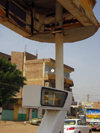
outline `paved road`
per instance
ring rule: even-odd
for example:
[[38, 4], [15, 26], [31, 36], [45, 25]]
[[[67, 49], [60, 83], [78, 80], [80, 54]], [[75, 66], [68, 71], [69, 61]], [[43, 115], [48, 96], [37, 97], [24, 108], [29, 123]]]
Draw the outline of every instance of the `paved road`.
[[38, 129], [38, 126], [34, 126], [29, 124], [29, 123], [20, 122], [6, 121], [0, 121], [0, 133], [36, 133]]
[[[39, 126], [34, 126], [29, 124], [28, 122], [26, 123], [22, 122], [18, 122], [4, 121], [0, 121], [0, 133], [37, 133], [38, 127]], [[100, 133], [100, 131], [94, 131], [91, 133]]]
[[100, 131], [92, 131], [92, 133], [100, 133]]

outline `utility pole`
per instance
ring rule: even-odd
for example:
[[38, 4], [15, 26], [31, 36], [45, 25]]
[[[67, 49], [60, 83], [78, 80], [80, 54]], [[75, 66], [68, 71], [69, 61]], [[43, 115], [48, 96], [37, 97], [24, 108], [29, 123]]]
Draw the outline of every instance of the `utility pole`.
[[90, 101], [90, 95], [88, 93], [87, 98], [87, 103], [91, 102]]

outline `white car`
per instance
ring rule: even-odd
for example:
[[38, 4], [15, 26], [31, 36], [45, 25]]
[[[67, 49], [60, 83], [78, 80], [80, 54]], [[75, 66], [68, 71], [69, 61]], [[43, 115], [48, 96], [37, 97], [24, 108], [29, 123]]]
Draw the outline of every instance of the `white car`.
[[80, 119], [67, 119], [65, 120], [64, 121], [64, 133], [92, 133], [92, 129], [85, 123], [87, 122], [85, 122]]

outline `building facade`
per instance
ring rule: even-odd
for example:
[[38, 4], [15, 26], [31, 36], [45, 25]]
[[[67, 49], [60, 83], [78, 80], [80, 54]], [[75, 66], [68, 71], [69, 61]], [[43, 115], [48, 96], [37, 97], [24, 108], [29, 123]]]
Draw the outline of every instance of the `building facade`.
[[[25, 75], [26, 79], [25, 83], [28, 85], [40, 85], [55, 88], [55, 60], [51, 59], [52, 58], [44, 59], [39, 59], [38, 60], [37, 55], [33, 55], [29, 53], [25, 52], [14, 52], [14, 50], [11, 54], [11, 60], [12, 64], [16, 64], [18, 69], [22, 71], [24, 77]], [[22, 87], [17, 95], [18, 101], [18, 103], [14, 105], [13, 118], [15, 120], [28, 120], [30, 116], [29, 115], [30, 109], [26, 109], [22, 108]], [[73, 82], [71, 78], [70, 77], [70, 73], [74, 71], [74, 69], [73, 68], [66, 65], [64, 65], [64, 88], [65, 90], [72, 91], [71, 87], [73, 86]], [[32, 113], [32, 117], [35, 117], [41, 114], [41, 110], [38, 110], [38, 112], [35, 108]]]

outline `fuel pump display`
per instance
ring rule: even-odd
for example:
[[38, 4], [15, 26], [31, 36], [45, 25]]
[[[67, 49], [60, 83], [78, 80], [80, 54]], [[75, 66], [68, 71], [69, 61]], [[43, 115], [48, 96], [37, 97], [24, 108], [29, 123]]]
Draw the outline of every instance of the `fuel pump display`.
[[59, 133], [61, 130], [62, 125], [64, 121], [65, 116], [67, 112], [68, 111], [70, 110], [70, 106], [72, 102], [72, 92], [71, 92], [64, 90], [60, 90], [56, 88], [46, 87], [47, 86], [33, 85], [26, 85], [23, 87], [22, 102], [22, 106], [25, 108], [30, 108], [45, 109], [45, 114], [42, 119], [41, 125], [40, 125], [37, 133]]
[[68, 95], [68, 93], [67, 92], [59, 91], [61, 90], [56, 90], [48, 88], [42, 87], [41, 92], [41, 105], [44, 106], [60, 107], [63, 107], [66, 99]]
[[61, 90], [53, 88], [43, 86], [35, 85], [25, 85], [23, 88], [23, 101], [22, 103], [23, 107], [28, 108], [40, 108], [44, 109], [57, 110], [67, 110], [70, 106], [71, 101], [72, 103], [72, 92], [67, 91], [63, 90]]

